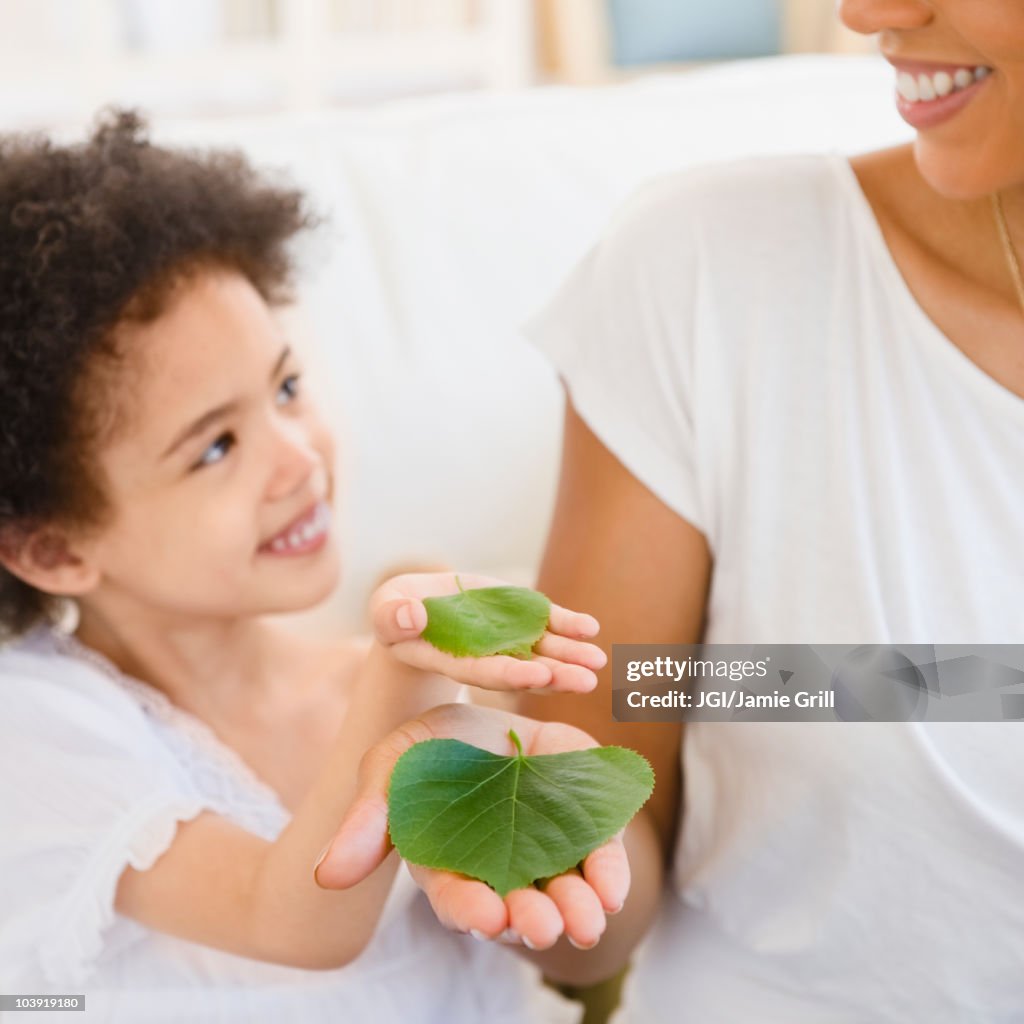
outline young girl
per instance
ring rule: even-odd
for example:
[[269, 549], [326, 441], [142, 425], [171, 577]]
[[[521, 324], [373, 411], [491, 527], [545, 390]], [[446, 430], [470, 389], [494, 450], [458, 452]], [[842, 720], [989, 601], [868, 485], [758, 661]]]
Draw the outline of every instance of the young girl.
[[[577, 1009], [539, 984], [537, 969], [494, 945], [442, 928], [393, 854], [362, 883], [338, 893], [317, 886], [313, 864], [354, 798], [359, 761], [375, 742], [441, 702], [457, 700], [462, 681], [496, 689], [535, 687], [565, 692], [590, 690], [605, 656], [583, 638], [597, 633], [594, 619], [556, 607], [537, 659], [452, 659], [416, 638], [426, 622], [421, 597], [455, 591], [451, 575], [398, 577], [378, 589], [371, 603], [376, 636], [314, 645], [264, 617], [309, 607], [329, 596], [338, 582], [332, 437], [302, 389], [300, 364], [272, 310], [288, 298], [290, 239], [315, 221], [300, 194], [262, 182], [239, 155], [175, 152], [148, 144], [139, 117], [123, 111], [102, 123], [84, 146], [59, 148], [43, 138], [13, 137], [0, 143], [0, 566], [0, 703], [0, 992], [85, 994], [87, 1012], [112, 1021], [569, 1021]], [[614, 885], [592, 888], [577, 877], [566, 899], [514, 892], [477, 938], [494, 938], [506, 929], [534, 948], [553, 945], [561, 932], [578, 945], [592, 945], [628, 885], [621, 870]], [[579, 730], [539, 731], [532, 752], [591, 743]], [[464, 708], [463, 721], [493, 720], [500, 711]], [[492, 582], [464, 574], [466, 587]]]

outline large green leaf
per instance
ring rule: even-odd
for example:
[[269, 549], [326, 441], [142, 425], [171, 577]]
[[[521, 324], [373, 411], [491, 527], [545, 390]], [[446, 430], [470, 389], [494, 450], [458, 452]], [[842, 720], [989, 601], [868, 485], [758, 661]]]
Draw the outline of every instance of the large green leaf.
[[533, 645], [543, 636], [550, 617], [550, 601], [545, 595], [529, 588], [508, 586], [497, 586], [464, 590], [456, 576], [460, 592], [450, 596], [424, 599], [429, 621], [421, 636], [439, 649], [457, 656], [484, 656], [503, 654], [530, 659]]
[[391, 777], [388, 799], [390, 837], [403, 858], [419, 865], [461, 873], [486, 882], [503, 896], [510, 891], [569, 870], [627, 824], [651, 794], [655, 778], [648, 762], [635, 751], [613, 746], [549, 755], [524, 755], [515, 732], [510, 733], [520, 753], [503, 757], [453, 739], [434, 739], [415, 744], [399, 758]]

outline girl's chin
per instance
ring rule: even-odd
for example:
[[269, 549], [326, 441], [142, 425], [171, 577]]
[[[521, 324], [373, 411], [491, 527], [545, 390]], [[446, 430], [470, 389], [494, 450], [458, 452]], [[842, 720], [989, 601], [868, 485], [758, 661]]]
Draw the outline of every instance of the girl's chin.
[[327, 604], [332, 596], [336, 593], [338, 587], [333, 587], [323, 592], [312, 596], [308, 594], [296, 595], [294, 602], [280, 597], [272, 602], [268, 602], [263, 608], [252, 613], [259, 615], [274, 615], [289, 616], [293, 615], [312, 614]]
[[273, 565], [274, 582], [266, 587], [270, 599], [274, 605], [273, 612], [304, 611], [319, 604], [334, 594], [341, 582], [341, 571], [340, 558], [335, 547], [331, 545], [311, 558], [300, 558], [293, 561], [283, 558], [276, 561], [283, 564]]

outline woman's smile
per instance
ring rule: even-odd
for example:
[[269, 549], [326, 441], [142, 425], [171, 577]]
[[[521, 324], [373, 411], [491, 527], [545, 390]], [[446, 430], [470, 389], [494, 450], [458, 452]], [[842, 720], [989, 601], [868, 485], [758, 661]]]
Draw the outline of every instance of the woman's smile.
[[948, 120], [965, 107], [985, 86], [993, 71], [987, 65], [962, 65], [888, 59], [897, 72], [896, 87], [897, 109], [904, 120], [919, 130], [928, 129]]

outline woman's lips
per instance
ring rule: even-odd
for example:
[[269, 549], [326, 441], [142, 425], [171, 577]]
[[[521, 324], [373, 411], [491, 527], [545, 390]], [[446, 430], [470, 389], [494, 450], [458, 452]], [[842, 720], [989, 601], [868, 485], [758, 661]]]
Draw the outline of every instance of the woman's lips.
[[917, 129], [927, 129], [949, 120], [973, 100], [989, 81], [988, 76], [945, 96], [937, 96], [933, 99], [912, 101], [907, 99], [897, 91], [896, 98], [898, 112], [905, 121]]

